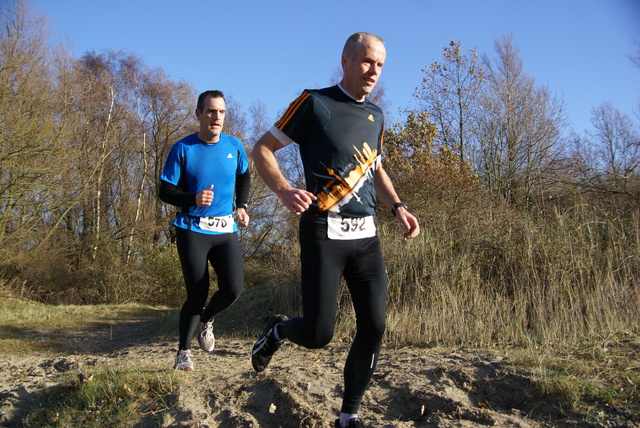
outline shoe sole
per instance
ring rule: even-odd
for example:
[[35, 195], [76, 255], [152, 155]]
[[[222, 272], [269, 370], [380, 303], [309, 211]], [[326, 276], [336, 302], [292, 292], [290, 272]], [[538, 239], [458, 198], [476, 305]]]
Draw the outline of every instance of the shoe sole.
[[277, 324], [288, 320], [287, 316], [281, 315], [273, 315], [269, 320], [265, 328], [254, 345], [252, 349], [252, 366], [256, 372], [260, 372], [264, 371], [267, 367], [273, 355], [273, 353], [269, 356], [264, 365], [259, 365], [255, 358], [256, 353], [265, 345], [267, 341], [270, 334]]

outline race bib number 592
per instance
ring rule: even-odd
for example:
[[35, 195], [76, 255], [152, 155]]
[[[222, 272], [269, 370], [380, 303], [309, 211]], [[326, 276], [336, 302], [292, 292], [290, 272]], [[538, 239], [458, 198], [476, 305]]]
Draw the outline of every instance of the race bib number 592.
[[375, 236], [376, 232], [376, 228], [373, 216], [369, 216], [360, 218], [355, 218], [343, 217], [337, 214], [329, 212], [327, 217], [328, 233], [328, 238], [338, 240], [347, 240], [367, 238]]

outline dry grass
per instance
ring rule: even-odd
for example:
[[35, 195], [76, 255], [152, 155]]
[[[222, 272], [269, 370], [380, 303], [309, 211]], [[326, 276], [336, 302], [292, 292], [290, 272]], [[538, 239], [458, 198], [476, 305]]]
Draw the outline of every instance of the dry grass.
[[0, 353], [51, 351], [66, 351], [69, 332], [76, 332], [80, 334], [85, 329], [98, 329], [107, 330], [111, 326], [124, 320], [130, 320], [145, 316], [158, 314], [155, 333], [160, 333], [174, 327], [170, 319], [171, 315], [167, 308], [135, 304], [113, 305], [46, 305], [8, 296], [4, 296], [0, 301]]
[[617, 409], [640, 416], [640, 339], [631, 337], [625, 333], [601, 341], [568, 345], [559, 343], [552, 347], [523, 349], [516, 349], [509, 352], [515, 365], [531, 368], [536, 375], [536, 381], [540, 390], [553, 400], [561, 411], [583, 413], [587, 418], [598, 417], [592, 413], [600, 412], [603, 407]]
[[564, 213], [555, 212], [551, 218], [532, 219], [506, 212], [489, 213], [484, 216], [470, 216], [464, 227], [453, 228], [446, 224], [425, 225], [423, 234], [414, 240], [405, 242], [394, 238], [400, 231], [384, 226], [381, 232], [386, 254], [390, 291], [389, 334], [394, 341], [416, 344], [440, 343], [486, 346], [498, 343], [522, 346], [542, 345], [561, 341], [571, 343], [627, 332], [636, 336], [640, 331], [640, 312], [637, 307], [640, 294], [640, 235], [636, 218], [616, 218], [597, 220], [598, 214], [582, 206]]
[[[379, 229], [389, 277], [389, 300], [387, 339], [388, 343], [424, 346], [515, 346], [519, 347], [552, 346], [557, 343], [577, 344], [585, 341], [594, 342], [623, 333], [632, 338], [640, 335], [640, 229], [638, 217], [634, 214], [614, 216], [587, 205], [577, 205], [562, 211], [555, 209], [533, 215], [520, 213], [507, 206], [492, 206], [477, 210], [471, 203], [441, 211], [435, 205], [432, 214], [423, 214], [421, 236], [404, 242], [397, 222], [381, 218]], [[265, 285], [267, 302], [261, 305], [262, 313], [279, 312], [296, 315], [300, 310], [297, 250], [282, 254], [283, 259], [275, 262], [270, 285]], [[339, 297], [339, 334], [350, 333], [355, 326], [347, 294]]]

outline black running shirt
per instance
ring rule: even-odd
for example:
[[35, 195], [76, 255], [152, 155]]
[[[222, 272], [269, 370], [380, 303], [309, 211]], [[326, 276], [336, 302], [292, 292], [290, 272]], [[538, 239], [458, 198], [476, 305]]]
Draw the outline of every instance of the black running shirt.
[[376, 197], [373, 183], [376, 165], [380, 162], [380, 150], [383, 133], [384, 117], [381, 109], [368, 100], [360, 102], [353, 100], [338, 85], [318, 90], [306, 90], [292, 103], [274, 127], [299, 145], [305, 174], [306, 189], [316, 195], [317, 199], [302, 217], [303, 221], [326, 216], [321, 215], [329, 211], [337, 213], [345, 217], [366, 217], [374, 214], [376, 203]]

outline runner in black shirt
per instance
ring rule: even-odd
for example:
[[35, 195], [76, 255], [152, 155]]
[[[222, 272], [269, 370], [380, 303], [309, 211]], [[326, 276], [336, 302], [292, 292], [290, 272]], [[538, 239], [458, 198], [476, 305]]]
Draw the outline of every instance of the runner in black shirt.
[[[303, 316], [289, 320], [285, 315], [273, 315], [251, 352], [255, 371], [263, 371], [285, 338], [306, 348], [320, 348], [329, 343], [333, 337], [336, 317], [338, 287], [342, 276], [345, 280], [352, 296], [357, 322], [357, 331], [344, 368], [345, 387], [340, 419], [335, 422], [336, 427], [351, 427], [362, 426], [357, 414], [362, 397], [375, 368], [385, 328], [387, 287], [387, 279], [374, 217], [377, 196], [390, 208], [406, 229], [405, 238], [412, 238], [420, 234], [418, 221], [400, 200], [381, 162], [381, 148], [384, 120], [382, 110], [365, 98], [376, 86], [386, 55], [382, 39], [370, 33], [355, 33], [346, 42], [342, 56], [343, 77], [339, 85], [318, 90], [306, 90], [292, 103], [279, 121], [254, 145], [253, 156], [257, 169], [267, 185], [274, 191], [289, 210], [300, 215], [301, 278], [302, 282]], [[299, 144], [306, 180], [306, 190], [293, 188], [280, 172], [274, 152], [292, 142]]]

